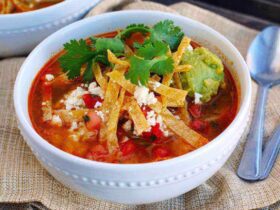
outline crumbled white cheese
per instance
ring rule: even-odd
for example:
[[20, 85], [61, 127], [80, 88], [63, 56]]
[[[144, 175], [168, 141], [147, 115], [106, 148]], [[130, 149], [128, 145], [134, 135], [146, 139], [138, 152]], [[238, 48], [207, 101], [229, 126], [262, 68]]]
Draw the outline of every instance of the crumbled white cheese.
[[147, 121], [149, 125], [149, 126], [153, 126], [156, 125], [156, 115], [154, 111], [152, 110], [148, 112], [147, 111], [147, 115], [146, 119], [147, 117]]
[[149, 94], [149, 89], [144, 86], [137, 86], [134, 93], [134, 97], [137, 101], [140, 106], [144, 105], [148, 105], [155, 104], [157, 102], [157, 98], [155, 96], [153, 92], [150, 92]]
[[85, 105], [83, 100], [82, 97], [85, 94], [89, 92], [80, 87], [77, 87], [76, 89], [71, 92], [67, 97], [66, 95], [66, 100], [64, 101], [65, 107], [67, 110], [76, 109], [80, 109], [84, 107]]
[[47, 103], [46, 102], [42, 102], [42, 106], [45, 106]]
[[101, 107], [102, 105], [102, 103], [98, 101], [97, 101], [94, 107], [95, 109]]
[[130, 139], [126, 136], [124, 136], [122, 140], [122, 144], [123, 143], [129, 140]]
[[201, 104], [201, 100], [200, 100], [202, 96], [201, 94], [195, 92], [194, 95], [195, 99], [194, 97], [194, 103], [197, 104]]
[[185, 48], [189, 51], [193, 51], [193, 47], [189, 44], [187, 48]]
[[166, 137], [169, 136], [169, 132], [166, 128], [166, 126], [163, 122], [162, 118], [159, 114], [157, 117], [157, 124], [158, 122], [160, 126], [160, 130], [164, 133], [162, 134]]
[[122, 126], [125, 131], [131, 131], [132, 125], [132, 124], [131, 120], [127, 120], [123, 125], [124, 126]]
[[64, 103], [64, 100], [62, 99], [61, 98], [60, 103]]
[[77, 129], [78, 127], [78, 126], [77, 122], [73, 121], [71, 125], [70, 130], [72, 130], [72, 131]]
[[104, 115], [102, 111], [95, 111], [99, 117], [100, 117], [103, 122], [104, 120]]
[[173, 116], [178, 120], [180, 120], [180, 116], [176, 115]]
[[52, 81], [54, 79], [54, 75], [50, 74], [46, 74], [45, 77], [46, 80], [48, 81]]
[[62, 126], [62, 121], [59, 115], [53, 115], [52, 118], [51, 122], [53, 125]]
[[154, 89], [158, 89], [156, 88], [160, 87], [161, 83], [156, 81], [152, 81], [151, 83]]
[[96, 95], [103, 99], [104, 98], [104, 94], [102, 89], [98, 86], [97, 86], [96, 82], [93, 82], [89, 84], [88, 90], [91, 94]]
[[155, 126], [158, 122], [160, 126], [160, 129], [163, 133], [165, 137], [166, 135], [166, 138], [169, 134], [168, 130], [166, 130], [166, 125], [164, 124], [161, 116], [156, 114], [156, 113], [152, 110], [147, 113], [147, 121], [150, 127], [147, 131], [148, 133], [151, 129], [151, 126]]
[[77, 142], [79, 141], [79, 139], [78, 135], [74, 134], [70, 135], [69, 136], [70, 140]]

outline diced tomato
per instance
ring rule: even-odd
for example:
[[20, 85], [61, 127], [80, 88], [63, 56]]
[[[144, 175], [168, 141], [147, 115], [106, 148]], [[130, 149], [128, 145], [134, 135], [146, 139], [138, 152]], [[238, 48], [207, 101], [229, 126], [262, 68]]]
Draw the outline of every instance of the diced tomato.
[[152, 131], [152, 134], [158, 138], [161, 138], [163, 135], [163, 133], [161, 129], [160, 128], [160, 124], [158, 123], [157, 122], [155, 126], [152, 126], [151, 133]]
[[126, 38], [126, 44], [133, 48], [134, 41], [135, 42], [140, 43], [140, 44], [144, 43], [145, 39], [145, 37], [142, 33], [138, 32], [135, 32], [137, 33], [133, 33], [127, 40]]
[[195, 130], [199, 132], [207, 132], [207, 131], [209, 127], [209, 123], [205, 121], [198, 119], [194, 119], [190, 124], [191, 127]]
[[154, 140], [159, 139], [163, 137], [163, 133], [161, 129], [160, 130], [160, 125], [159, 123], [155, 123], [157, 124], [151, 127], [151, 131], [147, 132], [143, 132], [142, 135], [143, 137], [148, 139], [150, 140]]
[[86, 125], [87, 129], [92, 130], [99, 130], [100, 128], [101, 123], [102, 119], [98, 116], [96, 112], [92, 110], [90, 110], [86, 116], [87, 116], [87, 118]]
[[98, 144], [96, 145], [91, 148], [91, 152], [92, 152], [98, 155], [104, 155], [108, 154], [108, 152], [106, 148], [102, 145], [100, 144]]
[[99, 96], [98, 96], [90, 94], [84, 94], [82, 97], [86, 107], [90, 109], [94, 108], [95, 104], [98, 102], [100, 102], [101, 104], [102, 100]]
[[147, 117], [147, 113], [152, 110], [151, 109], [151, 108], [147, 106], [143, 106], [142, 108], [141, 106], [141, 109], [143, 113], [145, 116], [146, 117]]
[[154, 156], [157, 158], [164, 158], [169, 156], [170, 155], [170, 151], [165, 147], [161, 146], [156, 146], [158, 147], [154, 147], [152, 151]]
[[103, 145], [99, 144], [95, 145], [91, 148], [91, 149], [86, 155], [87, 160], [88, 159], [97, 160], [104, 157], [104, 156], [108, 155], [108, 151], [107, 150]]
[[132, 140], [129, 140], [120, 145], [120, 149], [122, 153], [124, 156], [129, 155], [135, 152], [136, 150], [136, 146]]
[[188, 108], [188, 110], [193, 117], [195, 118], [199, 118], [201, 115], [202, 108], [201, 105], [197, 104], [190, 104]]

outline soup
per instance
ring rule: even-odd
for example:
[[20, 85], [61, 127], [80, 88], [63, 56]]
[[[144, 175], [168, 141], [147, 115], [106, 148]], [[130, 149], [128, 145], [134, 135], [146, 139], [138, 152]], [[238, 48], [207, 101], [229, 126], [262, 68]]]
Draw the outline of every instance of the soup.
[[6, 14], [19, 13], [24, 12], [31, 11], [43, 8], [59, 3], [63, 1], [64, 0], [0, 0], [0, 14]]
[[115, 163], [144, 163], [164, 160], [176, 157], [190, 152], [206, 144], [225, 130], [235, 117], [238, 107], [238, 92], [231, 73], [216, 55], [189, 38], [170, 20], [164, 20], [151, 27], [140, 24], [133, 24], [122, 30], [91, 37], [85, 40], [72, 40], [64, 45], [64, 49], [51, 58], [39, 72], [33, 82], [29, 96], [29, 114], [34, 128], [40, 136], [59, 149], [79, 157], [97, 161]]

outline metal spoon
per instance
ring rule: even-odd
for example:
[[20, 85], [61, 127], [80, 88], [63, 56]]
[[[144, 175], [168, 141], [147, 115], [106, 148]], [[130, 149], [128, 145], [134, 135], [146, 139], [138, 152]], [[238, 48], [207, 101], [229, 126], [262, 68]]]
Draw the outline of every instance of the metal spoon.
[[265, 107], [269, 88], [280, 83], [280, 28], [275, 26], [271, 26], [262, 31], [252, 42], [248, 51], [247, 58], [247, 63], [250, 70], [251, 76], [258, 84], [258, 96], [252, 123], [241, 161], [237, 173], [240, 178], [247, 180], [253, 181], [266, 178], [269, 174], [276, 159], [280, 148], [280, 124], [276, 129], [274, 133], [262, 151], [264, 125]]

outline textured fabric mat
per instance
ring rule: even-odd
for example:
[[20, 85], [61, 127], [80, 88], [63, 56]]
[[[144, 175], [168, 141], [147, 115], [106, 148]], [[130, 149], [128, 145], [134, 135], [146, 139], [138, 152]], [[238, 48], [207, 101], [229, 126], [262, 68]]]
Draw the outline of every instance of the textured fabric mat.
[[[179, 197], [158, 203], [138, 206], [117, 204], [93, 199], [74, 192], [64, 186], [58, 182], [43, 169], [23, 140], [18, 131], [12, 100], [14, 82], [18, 71], [25, 58], [9, 58], [0, 61], [0, 151], [0, 203], [0, 209], [100, 209], [104, 210], [111, 209], [226, 209], [253, 209], [257, 208], [270, 209], [280, 209], [280, 157], [277, 162], [271, 174], [267, 180], [255, 183], [248, 183], [241, 180], [235, 174], [242, 152], [243, 145], [246, 138], [247, 132], [243, 135], [240, 143], [233, 154], [221, 170], [218, 171], [210, 180], [193, 190]], [[240, 51], [244, 56], [250, 42], [257, 32], [235, 23], [218, 15], [187, 3], [178, 3], [168, 7], [158, 4], [149, 2], [122, 0], [105, 0], [91, 11], [88, 16], [94, 15], [113, 10], [132, 9], [140, 9], [159, 10], [178, 14], [195, 19], [212, 27], [226, 36]], [[270, 91], [266, 114], [265, 135], [268, 136], [279, 122], [280, 110], [280, 88], [276, 87]], [[254, 104], [256, 93], [256, 85], [253, 83], [253, 104]], [[17, 203], [29, 203], [27, 204], [15, 204]]]

